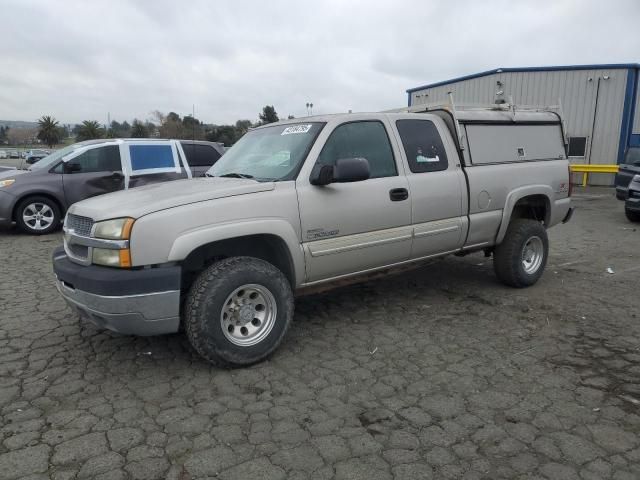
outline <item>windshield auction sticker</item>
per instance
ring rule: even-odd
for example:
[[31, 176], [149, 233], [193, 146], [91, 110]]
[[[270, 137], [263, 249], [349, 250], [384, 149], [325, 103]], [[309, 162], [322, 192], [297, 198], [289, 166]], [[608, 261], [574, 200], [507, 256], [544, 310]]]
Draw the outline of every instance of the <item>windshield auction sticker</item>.
[[298, 125], [285, 128], [281, 134], [281, 135], [296, 134], [304, 133], [308, 133], [312, 127], [311, 123], [306, 125]]

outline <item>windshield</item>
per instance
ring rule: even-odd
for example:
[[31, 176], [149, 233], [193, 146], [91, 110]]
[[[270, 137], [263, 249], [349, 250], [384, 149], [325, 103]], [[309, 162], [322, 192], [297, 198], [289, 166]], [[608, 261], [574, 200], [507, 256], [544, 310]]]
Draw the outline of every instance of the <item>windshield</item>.
[[29, 170], [35, 170], [48, 167], [57, 162], [64, 156], [72, 152], [82, 145], [75, 144], [66, 147], [62, 149], [54, 151], [54, 152], [38, 161], [29, 168]]
[[223, 155], [207, 172], [207, 176], [227, 176], [245, 178], [253, 178], [259, 181], [266, 181], [289, 180], [295, 178], [300, 167], [324, 123], [311, 123], [277, 125], [258, 129], [249, 132]]

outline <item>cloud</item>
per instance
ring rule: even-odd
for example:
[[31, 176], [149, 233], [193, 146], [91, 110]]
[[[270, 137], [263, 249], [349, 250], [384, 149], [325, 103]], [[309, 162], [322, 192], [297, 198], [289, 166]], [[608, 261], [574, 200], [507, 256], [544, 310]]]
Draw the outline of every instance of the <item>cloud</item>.
[[46, 113], [70, 124], [91, 118], [105, 123], [109, 111], [112, 119], [147, 118], [153, 109], [188, 114], [195, 103], [196, 116], [206, 122], [223, 123], [242, 118], [255, 119], [264, 104], [273, 104], [281, 115], [305, 115], [305, 102], [313, 101], [316, 113], [389, 109], [406, 104], [406, 88], [497, 67], [559, 64], [636, 62], [640, 39], [635, 33], [640, 14], [640, 2], [629, 0], [603, 2], [578, 0], [521, 2], [499, 1], [380, 1], [252, 2], [240, 0], [231, 2], [119, 1], [100, 2], [72, 1], [0, 0], [4, 28], [0, 50], [0, 119], [33, 120]]

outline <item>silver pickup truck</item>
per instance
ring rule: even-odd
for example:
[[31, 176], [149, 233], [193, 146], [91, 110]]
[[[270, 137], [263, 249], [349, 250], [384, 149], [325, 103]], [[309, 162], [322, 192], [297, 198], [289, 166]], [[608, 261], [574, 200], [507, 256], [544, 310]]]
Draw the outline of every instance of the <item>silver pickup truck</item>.
[[547, 229], [571, 218], [570, 181], [561, 120], [554, 112], [497, 107], [493, 108], [459, 110], [443, 107], [420, 112], [349, 114], [310, 117], [271, 124], [250, 131], [209, 170], [206, 178], [152, 185], [81, 201], [70, 207], [64, 224], [64, 247], [54, 251], [53, 266], [60, 294], [85, 318], [102, 327], [126, 334], [151, 335], [178, 332], [182, 326], [195, 350], [212, 363], [244, 366], [264, 359], [279, 346], [293, 319], [295, 295], [307, 289], [445, 255], [482, 251], [493, 256], [496, 276], [507, 285], [520, 288], [534, 284], [542, 275], [548, 256]]

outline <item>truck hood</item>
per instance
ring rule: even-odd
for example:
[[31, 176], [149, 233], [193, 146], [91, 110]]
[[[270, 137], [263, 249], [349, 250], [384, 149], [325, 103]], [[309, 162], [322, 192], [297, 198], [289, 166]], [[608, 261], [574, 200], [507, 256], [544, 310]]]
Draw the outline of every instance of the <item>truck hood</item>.
[[138, 218], [147, 214], [183, 205], [233, 196], [242, 195], [273, 190], [276, 185], [272, 182], [263, 183], [248, 179], [222, 178], [197, 178], [171, 181], [137, 187], [131, 189], [98, 196], [75, 203], [69, 208], [69, 212], [78, 215], [89, 217], [96, 221], [124, 217]]

